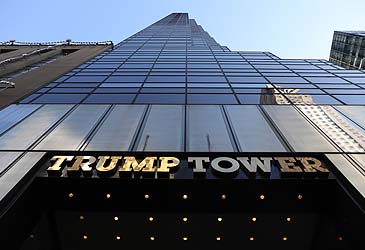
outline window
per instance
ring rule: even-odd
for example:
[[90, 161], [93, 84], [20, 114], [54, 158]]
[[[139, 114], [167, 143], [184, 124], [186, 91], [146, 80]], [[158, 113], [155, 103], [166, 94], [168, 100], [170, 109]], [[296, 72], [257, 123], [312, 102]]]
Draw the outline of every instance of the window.
[[119, 75], [113, 75], [109, 77], [105, 82], [126, 82], [130, 83], [135, 82], [143, 82], [145, 78], [145, 76], [137, 76]]
[[98, 88], [93, 92], [96, 93], [134, 93], [138, 92], [139, 88]]
[[188, 104], [214, 104], [218, 103], [221, 104], [236, 104], [238, 103], [234, 95], [232, 94], [188, 94], [187, 99]]
[[87, 95], [88, 94], [43, 94], [43, 95], [33, 101], [33, 103], [78, 103], [82, 101]]
[[81, 144], [92, 128], [96, 126], [101, 116], [104, 114], [108, 107], [108, 105], [80, 105], [70, 114], [54, 129], [34, 148], [40, 150], [78, 150], [82, 144]]
[[279, 83], [277, 84], [284, 83], [309, 83], [306, 80], [300, 77], [267, 77], [268, 80], [273, 83]]
[[334, 95], [334, 97], [335, 97], [346, 104], [360, 104], [364, 105], [365, 103], [365, 95]]
[[7, 150], [25, 150], [29, 147], [66, 114], [74, 105], [45, 105], [30, 116], [26, 118], [6, 133], [0, 137], [0, 149]]
[[334, 77], [306, 77], [306, 79], [313, 83], [347, 83], [346, 81], [340, 78]]
[[101, 69], [106, 68], [117, 68], [122, 64], [118, 63], [94, 63], [92, 64], [86, 68], [92, 69], [99, 68]]
[[[273, 121], [280, 131], [282, 135], [284, 135], [286, 139], [295, 152], [336, 152], [335, 148], [299, 113], [295, 110], [293, 106], [273, 105], [264, 105], [263, 108]], [[316, 106], [310, 106], [310, 107], [316, 108]]]
[[78, 83], [83, 82], [88, 83], [86, 82], [92, 83], [97, 82], [101, 82], [105, 80], [106, 78], [106, 76], [75, 76], [68, 78], [65, 82], [76, 82]]
[[151, 103], [162, 104], [164, 103], [169, 104], [181, 104], [185, 103], [185, 95], [183, 94], [139, 94], [136, 99], [135, 103], [147, 104]]
[[282, 102], [286, 103], [287, 100], [280, 94], [268, 95], [270, 94], [238, 94], [237, 96], [241, 104], [274, 104]]
[[187, 123], [187, 151], [192, 152], [230, 152], [235, 151], [232, 143], [230, 137], [223, 113], [220, 106], [216, 105], [189, 105], [187, 111], [188, 118]]
[[226, 81], [225, 77], [221, 76], [188, 76], [188, 82], [226, 82]]
[[123, 64], [121, 68], [125, 69], [128, 68], [126, 69], [135, 68], [135, 69], [138, 68], [136, 69], [141, 68], [152, 68], [153, 63], [152, 65], [152, 63], [147, 64], [149, 63], [126, 63], [124, 64]]
[[100, 85], [100, 87], [107, 88], [124, 88], [122, 87], [130, 88], [139, 87], [143, 85], [140, 83], [104, 83]]
[[[140, 123], [145, 109], [145, 105], [116, 105], [105, 119], [102, 124], [88, 144], [85, 150], [105, 151], [109, 150], [122, 151], [128, 151], [131, 147], [132, 142]], [[112, 141], [114, 143], [109, 143]]]
[[259, 110], [257, 106], [245, 105], [236, 105], [232, 106], [229, 105], [225, 106], [233, 128], [235, 136], [238, 141], [240, 149], [240, 152], [285, 152], [286, 150], [269, 125]]
[[328, 95], [294, 95], [286, 94], [285, 96], [295, 104], [342, 104], [339, 101]]
[[265, 78], [261, 77], [230, 77], [229, 75], [228, 80], [232, 83], [268, 83], [266, 79], [265, 81]]
[[149, 76], [146, 80], [146, 82], [178, 82], [185, 82], [185, 76]]
[[135, 94], [92, 94], [88, 96], [88, 98], [82, 103], [103, 103], [107, 104], [110, 103], [117, 104], [128, 103], [132, 103], [133, 100], [135, 96]]
[[228, 88], [188, 88], [188, 93], [232, 93], [232, 90]]
[[161, 151], [178, 152], [184, 150], [184, 106], [180, 105], [152, 105], [151, 109], [142, 132], [135, 150], [139, 151]]
[[141, 93], [185, 93], [185, 88], [142, 88], [141, 91]]
[[93, 91], [95, 89], [93, 88], [54, 88], [50, 90], [49, 93], [89, 93]]

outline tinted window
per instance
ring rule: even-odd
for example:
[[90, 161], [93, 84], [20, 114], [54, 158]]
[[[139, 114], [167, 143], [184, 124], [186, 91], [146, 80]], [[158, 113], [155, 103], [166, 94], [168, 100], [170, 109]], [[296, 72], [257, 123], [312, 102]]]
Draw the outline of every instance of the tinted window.
[[187, 98], [188, 104], [218, 104], [216, 103], [223, 104], [236, 104], [238, 103], [234, 95], [232, 94], [189, 94]]
[[157, 103], [163, 104], [161, 103], [177, 104], [181, 104], [185, 103], [185, 95], [183, 94], [139, 94], [136, 99], [135, 103], [139, 103], [144, 104], [154, 103], [159, 104]]
[[92, 94], [83, 102], [86, 103], [130, 103], [134, 100], [135, 94]]
[[82, 101], [87, 95], [88, 94], [44, 94], [32, 102], [35, 103], [78, 103]]

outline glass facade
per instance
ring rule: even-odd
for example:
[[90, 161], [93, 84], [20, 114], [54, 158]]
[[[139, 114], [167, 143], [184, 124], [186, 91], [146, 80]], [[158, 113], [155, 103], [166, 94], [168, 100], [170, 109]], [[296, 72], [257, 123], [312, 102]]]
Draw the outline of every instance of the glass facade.
[[365, 70], [365, 31], [335, 31], [333, 37], [332, 45], [330, 55], [330, 62], [334, 62], [333, 63], [348, 69], [354, 69]]
[[181, 15], [176, 21], [170, 22], [171, 15], [167, 17], [116, 45], [114, 49], [104, 52], [88, 62], [76, 68], [33, 94], [21, 102], [26, 103], [47, 104], [51, 103], [148, 104], [264, 104], [260, 97], [271, 98], [278, 96], [286, 100], [288, 104], [297, 104], [293, 99], [312, 96], [311, 105], [339, 105], [352, 104], [365, 105], [365, 99], [361, 97], [361, 93], [365, 91], [365, 75], [364, 71], [346, 70], [325, 60], [312, 60], [282, 59], [268, 52], [231, 51], [226, 47], [219, 44], [193, 20], [189, 20], [187, 16]]
[[[24, 98], [0, 111], [0, 182], [1, 198], [5, 198], [43, 156], [49, 154], [101, 152], [106, 155], [121, 152], [125, 155], [168, 154], [198, 156], [202, 154], [213, 156], [218, 154], [239, 156], [241, 154], [266, 156], [270, 154], [288, 156], [322, 155], [333, 165], [334, 179], [339, 180], [360, 204], [365, 200], [365, 72], [360, 70], [347, 70], [326, 60], [282, 59], [269, 52], [233, 51], [219, 44], [199, 25], [185, 13], [173, 13], [123, 41]], [[273, 226], [279, 217], [287, 218], [287, 211], [298, 213], [301, 221], [297, 226], [298, 238], [306, 226], [309, 232], [307, 240], [297, 238], [290, 248], [312, 249], [316, 246], [338, 245], [341, 250], [349, 245], [341, 245], [343, 232], [334, 225], [332, 239], [327, 241], [320, 228], [315, 226], [330, 218], [319, 217], [323, 211], [307, 212], [308, 207], [324, 206], [318, 196], [316, 180], [306, 193], [312, 198], [307, 208], [289, 205], [287, 198], [294, 194], [295, 200], [302, 199], [297, 185], [310, 182], [304, 178], [286, 183], [290, 190], [271, 187], [272, 194], [285, 208], [267, 207], [261, 218], [268, 217], [267, 211], [275, 214], [265, 226]], [[265, 181], [258, 180], [257, 188], [248, 189], [232, 200], [230, 212], [239, 213], [234, 207], [241, 208], [254, 196], [252, 204], [265, 198]], [[188, 192], [199, 197], [200, 192], [188, 186], [198, 183], [193, 180], [184, 190], [168, 186], [168, 204], [161, 213], [175, 211], [164, 219], [183, 217], [184, 209], [176, 213], [174, 204], [180, 204], [176, 197]], [[69, 211], [64, 214], [63, 210], [55, 216], [63, 237], [70, 239], [65, 224], [61, 223], [62, 219], [76, 225], [78, 236], [83, 229], [73, 221]], [[211, 206], [209, 215], [201, 214], [202, 218], [215, 217], [226, 211], [224, 204], [215, 210], [208, 191], [196, 204]], [[225, 182], [219, 188], [219, 200], [226, 200], [226, 192], [233, 192], [231, 184]], [[137, 186], [129, 186], [121, 182], [129, 193], [138, 192], [149, 200], [148, 192]], [[342, 220], [342, 209], [331, 207], [338, 202], [333, 190], [330, 210]], [[145, 232], [146, 227], [141, 225], [144, 237], [151, 241], [155, 241], [155, 231]], [[146, 214], [159, 209], [157, 205], [149, 210], [143, 210], [148, 205], [132, 200], [130, 204], [138, 204]], [[138, 220], [135, 210], [130, 208], [124, 216]], [[74, 249], [66, 239], [60, 239], [64, 245], [61, 249]], [[244, 238], [249, 242], [257, 239], [249, 232], [245, 232]], [[190, 238], [183, 233], [173, 231], [184, 242]], [[258, 205], [245, 215], [252, 216], [261, 209]], [[199, 208], [190, 209], [193, 217], [199, 217]], [[284, 234], [276, 237], [280, 242], [287, 241], [288, 237]], [[221, 241], [221, 236], [214, 233], [213, 242]], [[317, 239], [311, 239], [317, 234], [324, 238], [323, 242]], [[235, 233], [230, 231], [231, 243], [235, 241]], [[87, 240], [88, 236], [81, 233], [80, 239]], [[241, 174], [237, 178], [248, 179]], [[165, 204], [161, 197], [159, 204]], [[289, 233], [288, 228], [280, 229]], [[104, 192], [112, 192], [107, 187]], [[221, 230], [212, 226], [216, 232]], [[116, 211], [120, 204], [116, 203]]]

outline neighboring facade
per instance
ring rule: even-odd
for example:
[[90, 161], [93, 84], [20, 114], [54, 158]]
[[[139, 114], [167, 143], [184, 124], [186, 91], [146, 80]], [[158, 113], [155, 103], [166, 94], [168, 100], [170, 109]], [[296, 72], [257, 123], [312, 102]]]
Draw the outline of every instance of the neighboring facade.
[[69, 41], [53, 43], [25, 43], [10, 41], [1, 43], [0, 44], [0, 108], [16, 102], [21, 98], [28, 95], [48, 83], [54, 80], [90, 59], [112, 47], [112, 42], [86, 43], [82, 43]]
[[269, 52], [233, 51], [219, 44], [199, 25], [185, 13], [173, 13], [98, 55], [36, 89], [20, 101], [0, 110], [0, 239], [8, 249], [119, 249], [123, 248], [200, 249], [244, 248], [251, 249], [352, 249], [362, 243], [362, 232], [365, 225], [365, 72], [346, 70], [325, 60], [282, 59]]
[[330, 62], [348, 69], [354, 69], [365, 70], [365, 31], [335, 31], [333, 37], [332, 45], [330, 55]]

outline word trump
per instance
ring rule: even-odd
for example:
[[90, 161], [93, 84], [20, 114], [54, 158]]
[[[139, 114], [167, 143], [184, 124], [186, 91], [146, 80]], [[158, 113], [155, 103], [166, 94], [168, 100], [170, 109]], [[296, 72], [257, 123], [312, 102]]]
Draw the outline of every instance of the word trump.
[[53, 156], [50, 160], [51, 165], [47, 168], [48, 176], [61, 176], [64, 171], [70, 176], [78, 176], [82, 173], [85, 176], [92, 176], [95, 172], [100, 177], [108, 177], [113, 176], [118, 173], [120, 177], [131, 177], [135, 178], [144, 177], [156, 178], [167, 177], [171, 174], [177, 173], [183, 161], [190, 168], [195, 176], [204, 176], [209, 170], [215, 175], [221, 177], [231, 177], [237, 175], [240, 170], [249, 176], [255, 175], [258, 171], [263, 175], [269, 176], [275, 167], [282, 176], [292, 176], [305, 174], [315, 176], [324, 176], [328, 175], [329, 171], [319, 159], [312, 157], [213, 157], [188, 157], [182, 160], [175, 157], [167, 156], [160, 157], [154, 156], [149, 156], [142, 158], [137, 158], [134, 156], [71, 156]]

